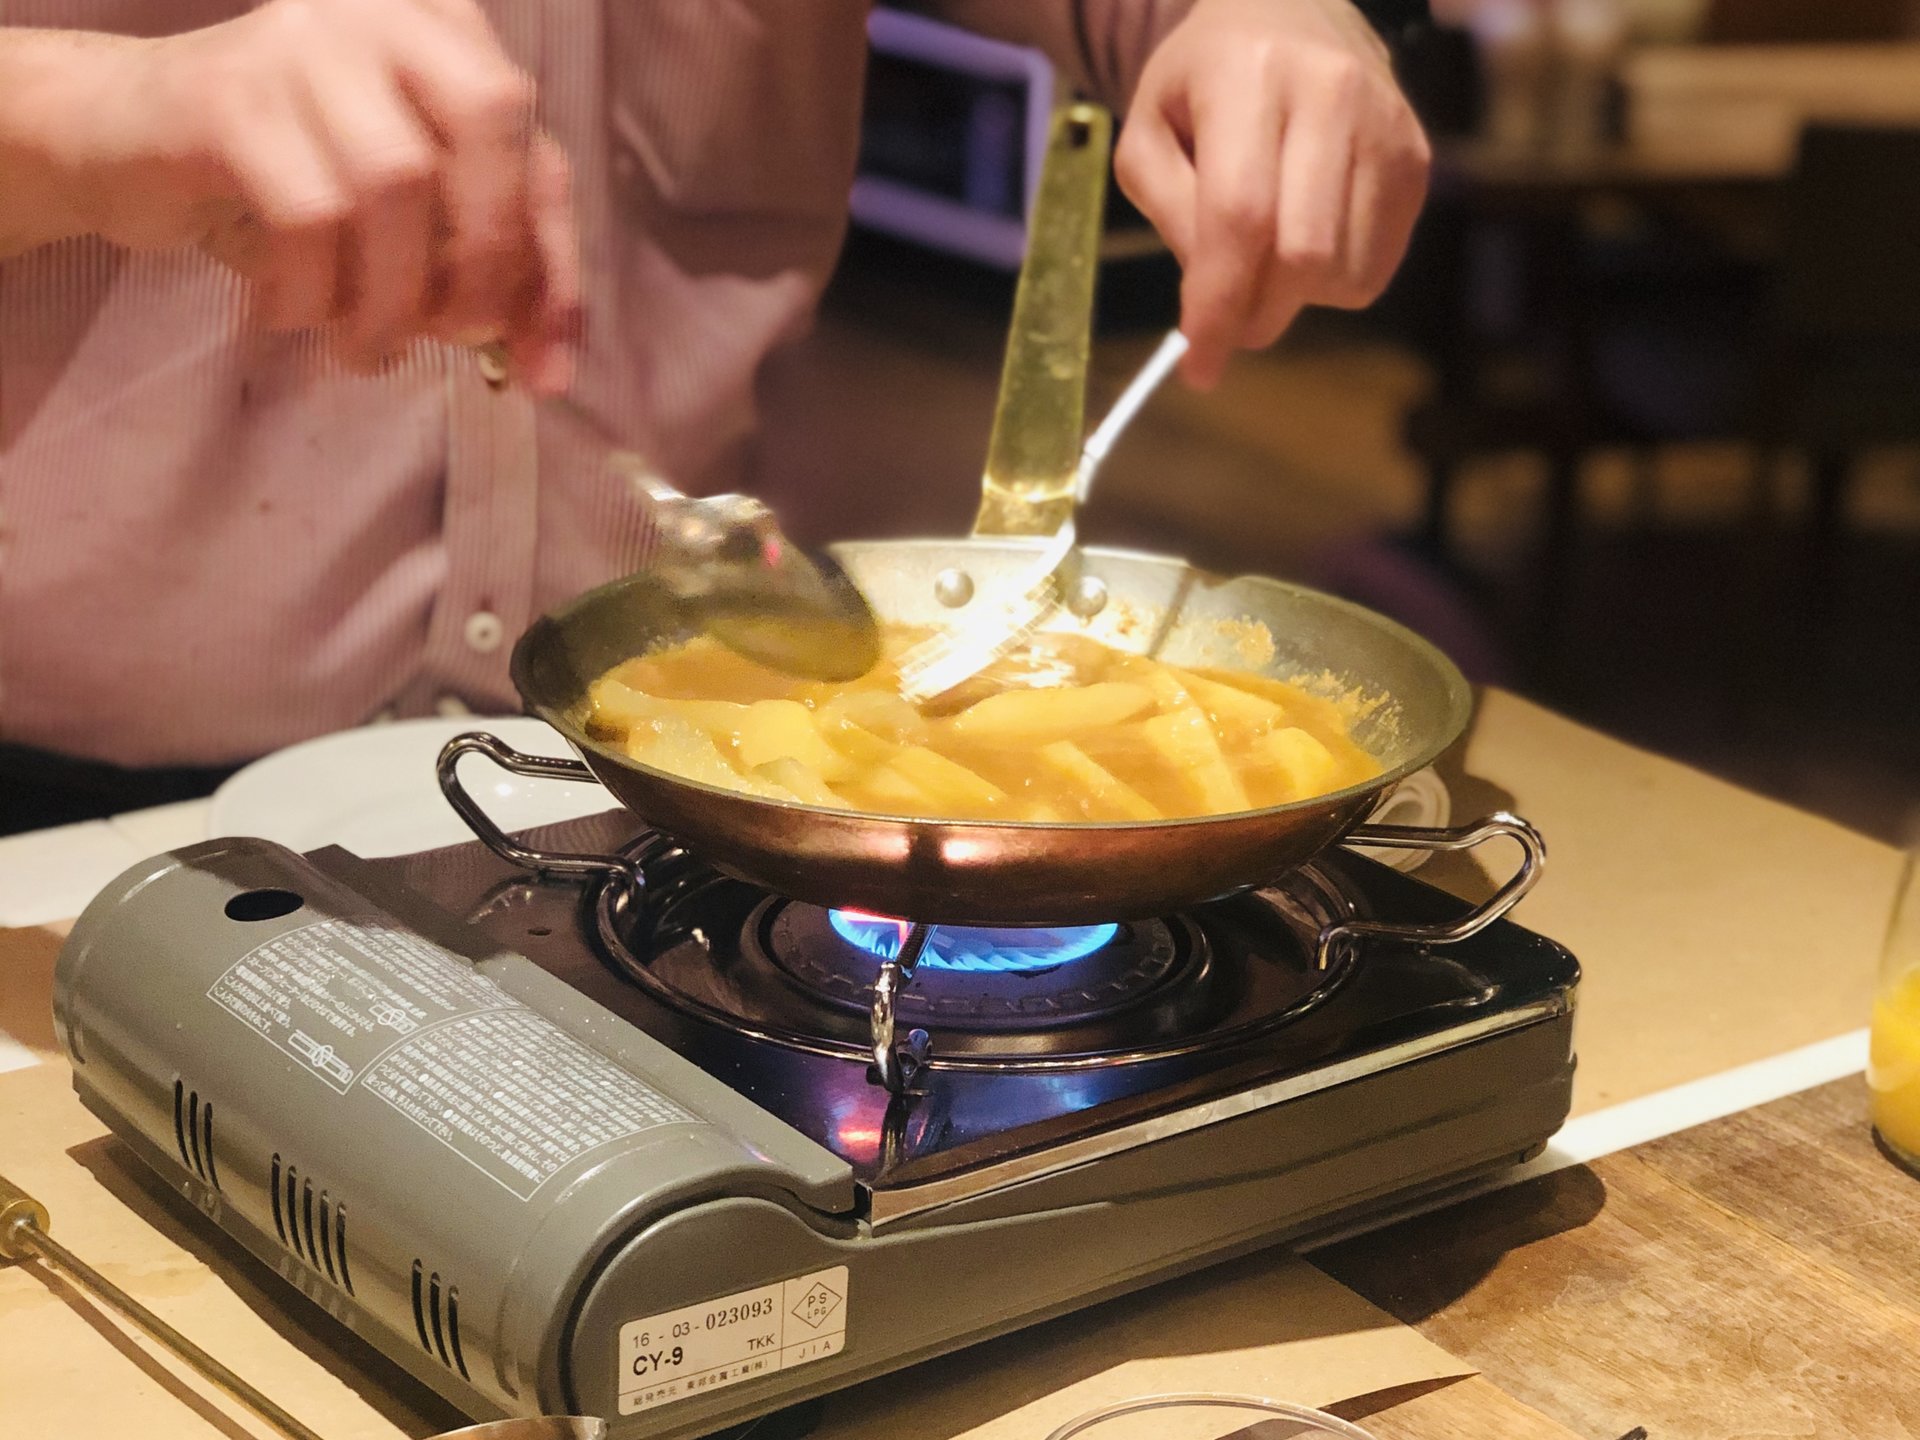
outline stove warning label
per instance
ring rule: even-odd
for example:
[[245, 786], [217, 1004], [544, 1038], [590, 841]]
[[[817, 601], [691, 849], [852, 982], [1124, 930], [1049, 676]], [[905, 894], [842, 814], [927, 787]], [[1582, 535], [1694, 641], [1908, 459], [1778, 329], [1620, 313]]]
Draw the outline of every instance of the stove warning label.
[[843, 1265], [625, 1324], [619, 1334], [619, 1411], [627, 1415], [835, 1355], [844, 1351], [849, 1307], [848, 1270]]
[[519, 1008], [476, 1013], [435, 1027], [397, 1046], [364, 1075], [365, 1087], [524, 1200], [568, 1163], [596, 1148], [661, 1125], [693, 1122], [697, 1118], [529, 1009]]
[[335, 918], [296, 927], [256, 947], [217, 978], [207, 995], [309, 1070], [342, 1095], [364, 1070], [397, 1043], [423, 1027], [482, 1009], [519, 1004], [496, 984], [425, 939], [395, 927]]
[[698, 1122], [699, 1118], [561, 1028], [457, 956], [406, 930], [376, 922], [331, 918], [289, 930], [250, 951], [215, 980], [207, 996], [339, 1094], [360, 1088], [387, 1104], [511, 1193], [525, 1200], [561, 1169], [594, 1150], [661, 1125]]

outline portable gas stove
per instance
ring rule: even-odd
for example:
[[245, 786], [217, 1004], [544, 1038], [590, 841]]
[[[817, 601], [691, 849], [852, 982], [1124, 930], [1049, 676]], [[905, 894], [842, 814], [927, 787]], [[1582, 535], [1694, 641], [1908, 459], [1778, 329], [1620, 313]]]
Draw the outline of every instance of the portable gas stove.
[[[1224, 1257], [1366, 1216], [1532, 1154], [1560, 1126], [1570, 1104], [1573, 957], [1497, 916], [1529, 883], [1539, 856], [1531, 830], [1504, 817], [1491, 829], [1529, 843], [1524, 874], [1478, 911], [1358, 854], [1333, 850], [1272, 886], [1152, 921], [1064, 930], [948, 931], [786, 901], [708, 868], [622, 813], [380, 862], [330, 848], [303, 856], [260, 840], [213, 840], [142, 864], [108, 887], [77, 924], [58, 968], [56, 1016], [81, 1097], [156, 1171], [300, 1292], [474, 1417], [562, 1410], [610, 1416], [615, 1437], [691, 1438]], [[532, 880], [489, 847], [548, 872]]]

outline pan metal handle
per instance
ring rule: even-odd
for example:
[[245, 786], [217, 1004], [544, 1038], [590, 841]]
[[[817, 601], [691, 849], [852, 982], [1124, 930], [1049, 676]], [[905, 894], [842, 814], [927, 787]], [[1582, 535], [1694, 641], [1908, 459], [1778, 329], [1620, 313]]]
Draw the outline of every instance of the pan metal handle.
[[1469, 938], [1505, 916], [1536, 884], [1546, 863], [1546, 843], [1530, 822], [1503, 810], [1466, 826], [1442, 828], [1385, 825], [1361, 826], [1347, 834], [1343, 842], [1388, 848], [1457, 851], [1471, 849], [1492, 839], [1513, 839], [1522, 849], [1521, 863], [1512, 876], [1484, 903], [1453, 921], [1440, 923], [1400, 923], [1361, 919], [1338, 920], [1322, 929], [1316, 945], [1319, 968], [1328, 969], [1342, 946], [1362, 937], [1394, 938], [1432, 945], [1452, 944]]
[[610, 878], [620, 881], [632, 893], [642, 888], [641, 873], [636, 863], [620, 855], [549, 852], [521, 844], [500, 828], [466, 789], [456, 773], [459, 760], [468, 753], [481, 755], [517, 777], [599, 783], [590, 768], [581, 761], [532, 755], [517, 751], [489, 732], [465, 732], [447, 741], [437, 760], [437, 780], [444, 797], [481, 842], [502, 859], [537, 875], [582, 878]]
[[1110, 112], [1089, 102], [1067, 101], [1054, 111], [1039, 181], [1029, 213], [1027, 247], [1018, 283], [982, 486], [982, 499], [972, 532], [977, 536], [1050, 536], [1073, 517], [1082, 443], [1092, 314], [1113, 122]]

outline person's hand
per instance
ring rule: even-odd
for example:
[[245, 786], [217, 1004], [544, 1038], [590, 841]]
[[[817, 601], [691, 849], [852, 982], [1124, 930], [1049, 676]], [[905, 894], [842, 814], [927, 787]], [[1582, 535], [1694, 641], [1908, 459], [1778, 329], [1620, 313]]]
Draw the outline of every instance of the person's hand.
[[1183, 267], [1182, 327], [1192, 344], [1184, 373], [1202, 387], [1216, 383], [1233, 348], [1270, 345], [1308, 303], [1358, 309], [1378, 298], [1402, 258], [1425, 193], [1430, 150], [1422, 129], [1395, 83], [1386, 49], [1350, 0], [1200, 0], [1150, 57], [1128, 113], [1116, 156], [1116, 175], [1127, 194], [1160, 231]]
[[539, 390], [564, 388], [579, 300], [576, 248], [565, 159], [533, 123], [533, 84], [509, 61], [474, 0], [272, 0], [238, 19], [180, 35], [101, 48], [111, 59], [74, 147], [71, 170], [88, 227], [121, 244], [146, 247], [199, 243], [255, 283], [257, 312], [273, 327], [303, 328], [340, 320], [340, 344], [350, 359], [370, 365], [421, 333], [464, 344], [503, 340], [518, 372]]

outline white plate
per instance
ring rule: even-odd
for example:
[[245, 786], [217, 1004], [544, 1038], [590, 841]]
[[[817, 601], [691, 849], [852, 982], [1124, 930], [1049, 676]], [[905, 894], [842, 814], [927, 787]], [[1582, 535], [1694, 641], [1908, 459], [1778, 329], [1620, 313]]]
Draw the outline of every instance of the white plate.
[[[231, 776], [212, 797], [207, 835], [264, 837], [302, 852], [334, 843], [366, 858], [410, 853], [460, 843], [474, 838], [438, 790], [435, 762], [440, 749], [451, 736], [471, 730], [486, 730], [521, 752], [564, 758], [573, 754], [561, 736], [542, 721], [523, 717], [460, 717], [398, 721], [330, 734], [266, 756]], [[479, 757], [468, 757], [461, 774], [479, 803], [509, 832], [607, 811], [617, 803], [596, 783], [524, 779], [508, 774]]]

